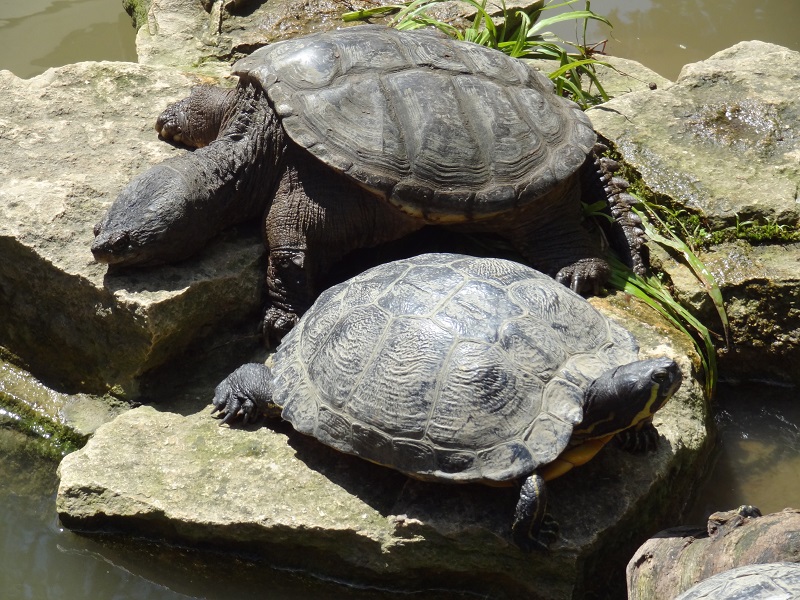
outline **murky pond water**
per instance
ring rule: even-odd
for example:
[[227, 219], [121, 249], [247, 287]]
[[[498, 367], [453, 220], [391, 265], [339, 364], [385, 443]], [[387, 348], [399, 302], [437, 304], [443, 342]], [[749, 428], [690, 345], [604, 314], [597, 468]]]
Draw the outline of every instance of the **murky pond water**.
[[703, 525], [711, 512], [733, 509], [744, 504], [756, 506], [765, 514], [782, 510], [787, 507], [800, 508], [800, 389], [777, 387], [754, 383], [736, 385], [722, 384], [719, 389], [716, 419], [719, 435], [719, 447], [711, 471], [686, 519], [686, 524]]
[[0, 5], [0, 69], [7, 69], [22, 77], [27, 78], [44, 72], [47, 68], [87, 60], [106, 60], [137, 61], [134, 44], [135, 32], [130, 18], [123, 9], [121, 0], [1, 0]]
[[[595, 0], [591, 2], [592, 10], [609, 18], [614, 27], [609, 35], [607, 27], [591, 26], [587, 37], [589, 41], [596, 42], [608, 36], [607, 53], [632, 59], [642, 63], [668, 79], [675, 80], [684, 64], [703, 60], [717, 52], [744, 40], [761, 40], [800, 50], [800, 38], [797, 27], [800, 22], [800, 2], [795, 0], [638, 0]], [[582, 1], [572, 6], [583, 5]]]
[[351, 587], [320, 580], [296, 572], [274, 570], [266, 566], [243, 562], [229, 556], [222, 557], [136, 541], [131, 543], [83, 537], [61, 527], [55, 512], [55, 496], [58, 484], [55, 461], [41, 458], [42, 442], [6, 427], [8, 419], [0, 408], [0, 548], [0, 597], [9, 600], [68, 600], [79, 599], [216, 600], [267, 598], [274, 600], [332, 599], [353, 600], [460, 600], [468, 597], [462, 594], [439, 592], [404, 593]]
[[[138, 544], [135, 549], [88, 539], [61, 529], [55, 514], [56, 463], [37, 457], [37, 441], [6, 428], [0, 417], [0, 585], [3, 597], [15, 599], [72, 598], [148, 598], [152, 599], [256, 597], [285, 598], [388, 598], [404, 596], [328, 585], [295, 574], [239, 565], [236, 579], [226, 576], [225, 565], [176, 550], [166, 557], [161, 549]], [[721, 388], [719, 419], [721, 446], [713, 470], [686, 522], [701, 525], [709, 513], [751, 503], [768, 512], [800, 506], [800, 392], [751, 385]], [[703, 59], [739, 41], [759, 38], [800, 50], [800, 2], [781, 0], [594, 0], [592, 9], [609, 17], [615, 26], [606, 48], [610, 53], [637, 60], [673, 80], [683, 64]], [[134, 31], [118, 0], [1, 0], [0, 5], [0, 69], [8, 69], [22, 77], [32, 77], [48, 68], [83, 60], [135, 60]], [[587, 39], [597, 42], [609, 36], [608, 29], [592, 26]], [[559, 32], [569, 37], [568, 27]]]

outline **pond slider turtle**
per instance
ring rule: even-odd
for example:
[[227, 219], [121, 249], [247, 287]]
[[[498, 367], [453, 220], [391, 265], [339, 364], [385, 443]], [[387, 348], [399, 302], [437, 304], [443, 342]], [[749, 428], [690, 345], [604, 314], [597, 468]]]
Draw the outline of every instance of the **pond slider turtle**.
[[470, 232], [487, 232], [505, 237], [529, 263], [580, 293], [596, 293], [610, 274], [596, 239], [584, 229], [581, 202], [609, 201], [616, 220], [610, 231], [612, 244], [633, 267], [643, 270], [643, 232], [618, 179], [610, 177], [614, 161], [595, 159], [596, 135], [587, 116], [574, 103], [554, 94], [551, 81], [531, 66], [495, 50], [450, 39], [431, 29], [404, 32], [379, 26], [359, 26], [273, 43], [236, 62], [232, 70], [240, 79], [233, 90], [201, 85], [187, 98], [168, 107], [155, 123], [160, 136], [198, 150], [171, 158], [132, 179], [96, 226], [92, 251], [97, 261], [118, 265], [156, 264], [188, 258], [224, 227], [265, 215], [265, 239], [268, 246], [267, 287], [270, 303], [264, 319], [266, 340], [280, 339], [317, 296], [321, 275], [352, 250], [396, 240], [429, 224]]
[[655, 442], [656, 436], [651, 417], [679, 387], [682, 377], [677, 363], [666, 357], [638, 361], [637, 346], [630, 333], [598, 312], [586, 300], [542, 273], [512, 261], [447, 254], [429, 254], [380, 265], [324, 292], [277, 348], [272, 369], [262, 364], [245, 364], [220, 383], [213, 398], [214, 412], [221, 411], [225, 424], [241, 416], [247, 421], [261, 414], [280, 415], [298, 431], [312, 436], [331, 447], [424, 480], [500, 485], [523, 481], [512, 527], [513, 539], [522, 549], [544, 548], [555, 539], [555, 527], [546, 512], [545, 482], [592, 458], [615, 434], [629, 433], [629, 441]]

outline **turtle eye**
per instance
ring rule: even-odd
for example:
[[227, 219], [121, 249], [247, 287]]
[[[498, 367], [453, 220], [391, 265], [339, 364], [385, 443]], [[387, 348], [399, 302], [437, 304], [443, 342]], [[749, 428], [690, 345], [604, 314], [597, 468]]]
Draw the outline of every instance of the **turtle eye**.
[[115, 233], [110, 239], [110, 249], [113, 251], [119, 252], [127, 247], [129, 242], [129, 235], [126, 231]]
[[666, 369], [658, 369], [653, 373], [652, 378], [655, 382], [662, 383], [666, 381], [668, 377], [668, 373]]

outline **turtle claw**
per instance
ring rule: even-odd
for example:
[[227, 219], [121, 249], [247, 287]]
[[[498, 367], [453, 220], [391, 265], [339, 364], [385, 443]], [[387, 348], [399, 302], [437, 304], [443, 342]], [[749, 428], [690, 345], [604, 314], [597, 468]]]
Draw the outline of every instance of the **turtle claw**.
[[298, 316], [293, 312], [282, 309], [272, 305], [266, 312], [263, 321], [261, 332], [265, 346], [269, 349], [277, 347], [281, 340], [298, 322]]
[[560, 283], [571, 289], [575, 292], [584, 296], [591, 295], [599, 295], [601, 288], [610, 276], [610, 269], [608, 265], [604, 260], [597, 258], [588, 258], [579, 260], [559, 270], [555, 278]]
[[[216, 417], [222, 419], [220, 426], [229, 424], [241, 417], [244, 425], [256, 420], [261, 412], [258, 395], [262, 395], [266, 397], [268, 393], [262, 377], [269, 377], [269, 372], [264, 365], [251, 364], [241, 366], [223, 380], [214, 391], [213, 407], [211, 414], [220, 413]], [[264, 398], [263, 405], [268, 401]]]
[[659, 441], [659, 434], [652, 421], [646, 420], [631, 428], [619, 432], [614, 436], [615, 444], [620, 448], [633, 454], [642, 454], [652, 452], [657, 450]]
[[215, 390], [215, 395], [212, 401], [213, 406], [211, 414], [219, 413], [216, 418], [221, 418], [221, 425], [229, 424], [241, 417], [243, 424], [255, 421], [271, 400], [270, 372], [263, 364], [246, 364], [236, 370], [218, 385]]

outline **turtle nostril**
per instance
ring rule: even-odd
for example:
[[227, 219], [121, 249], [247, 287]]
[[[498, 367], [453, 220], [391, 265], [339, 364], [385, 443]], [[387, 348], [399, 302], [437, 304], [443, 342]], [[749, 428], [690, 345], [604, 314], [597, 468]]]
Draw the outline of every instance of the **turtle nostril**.
[[95, 224], [93, 228], [93, 233], [96, 238], [99, 234], [101, 229], [101, 225], [99, 222]]

